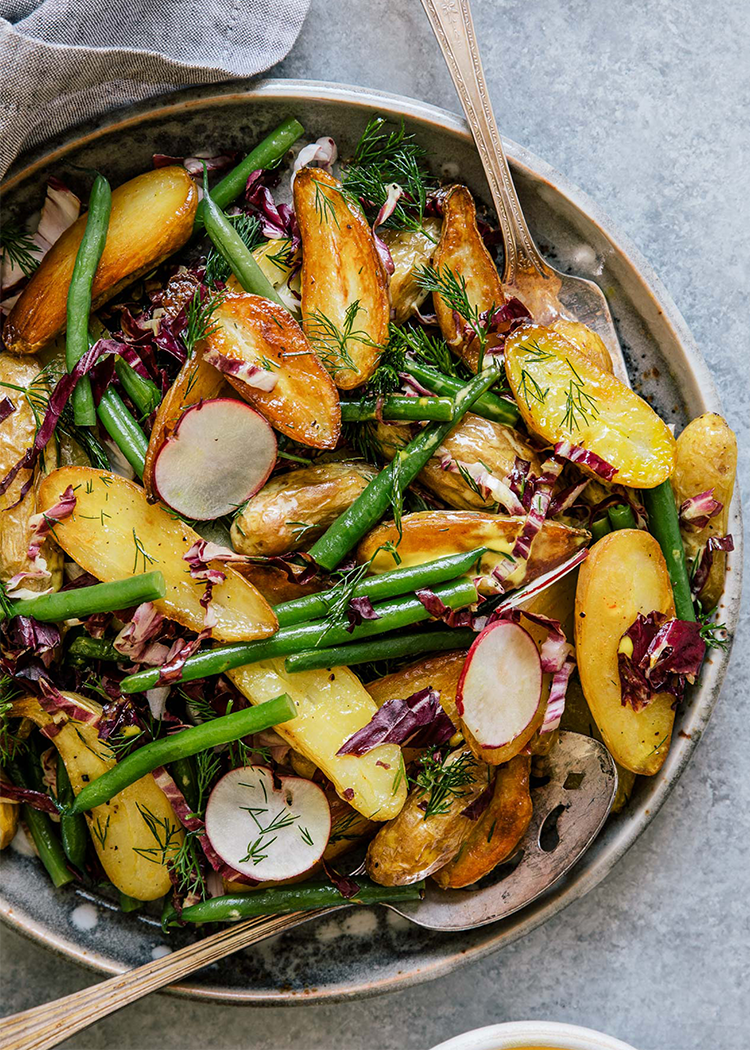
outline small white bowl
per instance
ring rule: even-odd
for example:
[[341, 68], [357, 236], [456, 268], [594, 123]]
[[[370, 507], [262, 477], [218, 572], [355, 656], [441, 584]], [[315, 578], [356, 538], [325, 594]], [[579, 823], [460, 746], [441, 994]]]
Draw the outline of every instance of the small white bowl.
[[432, 1050], [521, 1050], [526, 1047], [543, 1048], [553, 1050], [635, 1050], [631, 1046], [619, 1040], [587, 1028], [562, 1023], [539, 1021], [519, 1021], [489, 1026], [456, 1036], [432, 1048]]

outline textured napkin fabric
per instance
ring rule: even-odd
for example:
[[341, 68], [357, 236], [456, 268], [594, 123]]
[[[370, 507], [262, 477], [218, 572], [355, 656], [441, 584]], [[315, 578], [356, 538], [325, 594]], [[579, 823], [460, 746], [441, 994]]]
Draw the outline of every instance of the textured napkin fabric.
[[299, 34], [310, 0], [40, 0], [0, 0], [0, 176], [4, 173], [20, 151], [100, 113], [177, 88], [251, 76], [269, 68], [287, 54]]

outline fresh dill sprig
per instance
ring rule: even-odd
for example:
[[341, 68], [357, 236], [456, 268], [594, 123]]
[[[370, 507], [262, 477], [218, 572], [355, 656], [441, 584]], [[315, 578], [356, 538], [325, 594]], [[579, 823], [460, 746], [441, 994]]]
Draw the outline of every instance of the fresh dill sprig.
[[354, 300], [346, 309], [343, 323], [340, 327], [320, 310], [316, 310], [305, 319], [305, 331], [317, 354], [328, 371], [333, 374], [343, 371], [356, 371], [356, 365], [350, 353], [350, 343], [360, 342], [370, 346], [376, 346], [366, 331], [354, 327], [359, 312], [367, 310], [361, 306], [360, 300]]
[[[10, 600], [7, 596], [6, 587], [2, 580], [0, 580], [0, 611], [2, 614], [3, 618], [8, 619], [12, 616], [12, 609]], [[1, 683], [3, 679], [0, 679]]]
[[221, 757], [212, 750], [207, 750], [198, 753], [195, 757], [195, 762], [197, 797], [196, 811], [195, 815], [201, 818], [203, 817], [211, 788], [221, 768]]
[[137, 573], [139, 559], [142, 559], [143, 567], [142, 572], [147, 572], [147, 564], [153, 564], [156, 560], [148, 554], [143, 546], [142, 542], [136, 532], [135, 527], [133, 527], [132, 532], [135, 551], [133, 574]]
[[528, 408], [530, 408], [530, 398], [541, 404], [545, 403], [549, 391], [549, 387], [542, 389], [534, 378], [525, 368], [521, 370], [519, 391], [525, 402]]
[[451, 354], [449, 347], [441, 336], [433, 335], [424, 327], [417, 325], [409, 325], [402, 327], [391, 325], [388, 349], [416, 357], [445, 374], [459, 378], [471, 378], [471, 374], [465, 368], [461, 370], [461, 362]]
[[368, 122], [353, 157], [344, 174], [343, 181], [344, 191], [363, 205], [371, 221], [388, 198], [389, 188], [394, 182], [404, 191], [393, 212], [384, 225], [394, 229], [409, 229], [422, 230], [428, 194], [437, 187], [437, 182], [428, 172], [425, 162], [426, 153], [412, 135], [407, 133], [403, 122], [394, 129], [382, 116], [375, 116]]
[[416, 776], [410, 779], [418, 790], [420, 796], [427, 795], [423, 819], [447, 813], [450, 809], [453, 800], [462, 797], [468, 793], [465, 789], [473, 781], [476, 764], [476, 760], [468, 751], [452, 762], [448, 762], [440, 751], [430, 751], [419, 759], [420, 769]]
[[201, 900], [205, 900], [208, 893], [202, 866], [199, 858], [197, 838], [200, 832], [194, 831], [186, 832], [184, 839], [168, 859], [168, 867], [174, 878], [175, 888], [180, 897], [189, 893], [196, 893]]
[[168, 816], [158, 817], [147, 807], [136, 802], [137, 809], [156, 843], [155, 847], [143, 848], [133, 847], [133, 851], [144, 858], [156, 863], [167, 863], [179, 849], [181, 829], [177, 824], [173, 824]]
[[[253, 251], [257, 247], [265, 242], [261, 224], [257, 217], [242, 213], [226, 216], [249, 251]], [[214, 285], [218, 282], [226, 282], [232, 272], [231, 267], [220, 252], [212, 247], [207, 255], [205, 267], [205, 284]]]
[[337, 187], [322, 183], [316, 179], [314, 183], [315, 188], [314, 193], [314, 205], [318, 218], [319, 223], [333, 224], [338, 228], [339, 222], [334, 201], [330, 194], [341, 192]]
[[182, 339], [187, 351], [188, 356], [192, 356], [196, 346], [199, 342], [208, 338], [218, 330], [219, 323], [214, 314], [225, 300], [225, 292], [216, 292], [203, 299], [200, 290], [196, 289], [188, 307], [186, 325], [182, 333]]
[[469, 298], [465, 277], [446, 266], [439, 270], [430, 264], [416, 271], [415, 278], [420, 287], [440, 297], [449, 309], [460, 316], [477, 339], [479, 345], [478, 370], [482, 369], [484, 355], [491, 327], [493, 317], [498, 305], [494, 303], [485, 311], [480, 311], [478, 306], [472, 304]]
[[286, 521], [285, 525], [291, 529], [295, 542], [297, 543], [301, 542], [308, 532], [317, 530], [320, 526], [316, 523], [309, 523], [301, 521]]
[[698, 602], [697, 618], [700, 625], [700, 636], [705, 642], [707, 649], [718, 649], [724, 651], [728, 651], [730, 643], [727, 626], [722, 623], [710, 622], [714, 610], [703, 612]]
[[599, 415], [597, 400], [585, 391], [584, 382], [571, 363], [567, 361], [573, 375], [566, 393], [566, 401], [565, 410], [560, 424], [569, 430], [579, 430], [582, 425], [587, 425]]
[[96, 822], [92, 822], [89, 826], [89, 830], [102, 849], [104, 849], [106, 842], [110, 825], [111, 814], [107, 814], [106, 823], [102, 824], [101, 817], [97, 817]]
[[329, 838], [329, 845], [345, 840], [350, 841], [358, 839], [361, 834], [361, 827], [363, 819], [358, 812], [354, 811], [345, 813], [332, 824], [331, 831]]
[[[258, 818], [257, 814], [266, 813], [267, 809], [263, 807], [239, 807], [248, 812], [257, 825], [260, 833], [258, 837], [248, 843], [246, 856], [240, 859], [244, 863], [251, 861], [256, 864], [268, 857], [267, 851], [277, 838], [277, 832], [291, 826], [299, 819], [297, 815], [288, 812], [282, 808], [265, 827]], [[271, 835], [275, 836], [269, 840], [265, 837]]]
[[20, 227], [17, 223], [5, 221], [0, 231], [0, 253], [3, 262], [9, 262], [12, 266], [16, 266], [21, 270], [25, 277], [29, 277], [38, 267], [41, 257], [41, 249], [33, 239], [32, 235]]
[[26, 741], [11, 730], [9, 722], [12, 712], [13, 702], [21, 693], [14, 680], [6, 674], [0, 677], [0, 765], [4, 765], [16, 759], [26, 748]]

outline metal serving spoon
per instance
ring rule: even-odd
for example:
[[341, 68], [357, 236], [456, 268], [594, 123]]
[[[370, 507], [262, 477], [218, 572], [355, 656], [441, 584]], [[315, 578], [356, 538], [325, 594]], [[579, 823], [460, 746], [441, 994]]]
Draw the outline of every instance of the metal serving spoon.
[[[576, 863], [600, 831], [612, 806], [617, 786], [616, 766], [604, 745], [590, 738], [563, 731], [550, 754], [537, 762], [532, 782], [533, 816], [528, 830], [512, 856], [472, 889], [445, 891], [431, 885], [420, 902], [384, 905], [417, 925], [437, 931], [466, 931], [506, 918], [543, 894]], [[504, 287], [518, 291], [540, 321], [563, 315], [583, 322], [600, 334], [611, 354], [616, 375], [628, 384], [625, 362], [605, 296], [594, 282], [557, 271], [541, 257], [526, 225], [488, 97], [468, 0], [422, 0], [457, 90], [482, 161], [499, 218], [505, 246]], [[0, 1050], [44, 1050], [147, 994], [173, 983], [219, 959], [316, 918], [353, 905], [343, 901], [335, 907], [269, 918], [261, 917], [241, 922], [162, 958], [58, 1000], [9, 1017], [0, 1023]], [[536, 594], [545, 584], [540, 579], [530, 586]], [[512, 604], [521, 604], [526, 590], [512, 599]], [[550, 573], [549, 585], [561, 574]]]
[[[384, 905], [421, 927], [446, 932], [470, 930], [507, 917], [540, 896], [575, 864], [600, 830], [610, 810], [617, 787], [617, 770], [606, 748], [596, 740], [570, 732], [561, 732], [557, 743], [548, 756], [537, 760], [532, 784], [533, 816], [529, 828], [511, 858], [471, 889], [446, 891], [430, 885], [423, 900], [414, 903]], [[0, 1050], [45, 1050], [139, 998], [179, 980], [205, 966], [268, 937], [352, 905], [344, 900], [337, 906], [269, 918], [261, 917], [241, 922], [157, 960], [63, 998], [11, 1016], [0, 1022]]]
[[611, 354], [615, 376], [629, 385], [625, 361], [604, 293], [594, 281], [560, 272], [544, 260], [535, 245], [522, 211], [494, 116], [485, 80], [473, 24], [469, 0], [421, 0], [449, 70], [480, 156], [498, 217], [504, 242], [505, 260], [502, 282], [507, 291], [517, 291], [537, 321], [545, 323], [564, 317], [582, 322], [600, 335]]

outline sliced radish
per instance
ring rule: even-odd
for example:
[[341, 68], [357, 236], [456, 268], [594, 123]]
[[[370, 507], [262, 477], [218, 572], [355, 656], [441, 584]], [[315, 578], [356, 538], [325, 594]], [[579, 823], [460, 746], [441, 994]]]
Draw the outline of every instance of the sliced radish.
[[499, 621], [485, 628], [471, 646], [458, 685], [456, 702], [463, 732], [472, 749], [480, 758], [492, 764], [499, 764], [507, 761], [522, 749], [537, 729], [543, 716], [542, 693], [543, 676], [539, 651], [533, 638], [525, 629], [510, 621]]
[[306, 872], [321, 858], [330, 836], [331, 820], [329, 804], [322, 789], [310, 780], [291, 776], [277, 778], [277, 787], [270, 770], [262, 766], [246, 766], [229, 771], [214, 787], [209, 798], [205, 819], [206, 835], [217, 854], [235, 870], [261, 881], [285, 880]]
[[219, 398], [200, 402], [187, 409], [181, 417], [174, 432], [161, 448], [154, 465], [154, 486], [161, 500], [182, 515], [197, 520], [216, 519], [234, 510], [259, 490], [268, 478], [275, 464], [277, 447], [274, 432], [264, 417], [243, 401]]

